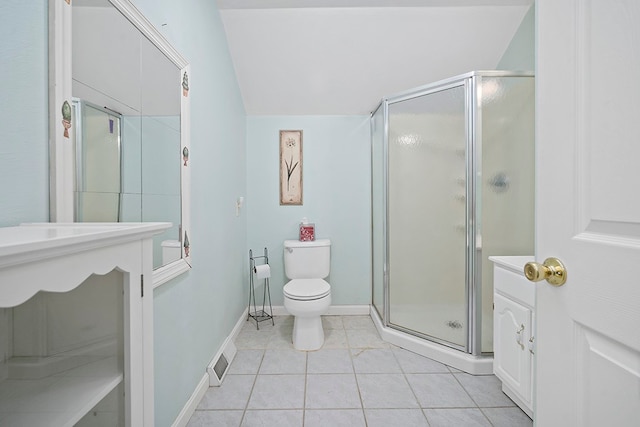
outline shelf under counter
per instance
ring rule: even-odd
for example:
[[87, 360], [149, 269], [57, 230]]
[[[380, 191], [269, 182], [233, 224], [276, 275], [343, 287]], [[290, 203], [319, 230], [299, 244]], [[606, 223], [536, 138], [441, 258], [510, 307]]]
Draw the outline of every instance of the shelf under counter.
[[[6, 313], [17, 308], [41, 293], [45, 292], [63, 295], [78, 288], [90, 277], [105, 276], [115, 270], [120, 271], [116, 286], [122, 289], [122, 310], [118, 317], [122, 334], [123, 356], [103, 359], [37, 379], [15, 379], [16, 375], [9, 376], [4, 365], [11, 361], [11, 356], [27, 355], [56, 354], [47, 339], [33, 339], [29, 345], [39, 351], [22, 351], [12, 354], [16, 348], [7, 342], [15, 337], [0, 328], [0, 338], [7, 341], [2, 348], [10, 349], [9, 360], [0, 363], [0, 378], [9, 378], [0, 382], [0, 426], [73, 426], [89, 414], [89, 425], [96, 422], [93, 418], [97, 403], [100, 408], [114, 396], [122, 403], [117, 415], [123, 425], [133, 427], [154, 425], [153, 348], [153, 263], [153, 237], [169, 227], [170, 223], [110, 223], [64, 224], [42, 223], [0, 228], [0, 307]], [[46, 323], [27, 315], [39, 334], [19, 336], [47, 337]], [[83, 327], [86, 317], [74, 319], [73, 327]], [[34, 313], [48, 313], [46, 306], [35, 305]], [[73, 343], [55, 344], [61, 349]], [[74, 307], [82, 307], [82, 302], [74, 303]]]
[[94, 361], [60, 373], [39, 379], [8, 379], [0, 382], [0, 425], [33, 426], [73, 426], [79, 421], [97, 404], [123, 381], [124, 376], [122, 367], [117, 358], [113, 356]]

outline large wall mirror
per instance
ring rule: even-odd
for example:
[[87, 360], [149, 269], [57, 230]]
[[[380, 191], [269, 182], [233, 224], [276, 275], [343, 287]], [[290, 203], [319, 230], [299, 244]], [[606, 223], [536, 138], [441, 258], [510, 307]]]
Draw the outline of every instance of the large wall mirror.
[[154, 237], [154, 285], [159, 285], [189, 269], [189, 68], [187, 62], [128, 0], [50, 0], [50, 28], [51, 204], [51, 220], [59, 222], [170, 222], [174, 225], [164, 233]]

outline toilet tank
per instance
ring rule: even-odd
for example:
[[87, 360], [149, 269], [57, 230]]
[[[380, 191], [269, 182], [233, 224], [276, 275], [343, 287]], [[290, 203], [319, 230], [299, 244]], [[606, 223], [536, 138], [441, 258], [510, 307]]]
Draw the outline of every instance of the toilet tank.
[[286, 240], [284, 243], [284, 256], [285, 274], [290, 279], [324, 278], [328, 276], [330, 271], [330, 247], [331, 243], [329, 239], [318, 239], [320, 240], [302, 242], [297, 240]]

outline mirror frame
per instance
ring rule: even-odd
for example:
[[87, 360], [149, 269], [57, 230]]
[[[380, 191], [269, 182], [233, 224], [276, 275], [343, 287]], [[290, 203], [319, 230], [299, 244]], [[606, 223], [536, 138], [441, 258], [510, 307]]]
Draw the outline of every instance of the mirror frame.
[[[63, 106], [66, 101], [70, 106], [72, 99], [72, 11], [71, 0], [49, 0], [49, 120], [50, 222], [74, 222], [74, 198], [75, 166], [73, 139], [74, 126], [63, 118]], [[190, 137], [190, 113], [189, 82], [183, 90], [183, 76], [191, 77], [190, 66], [185, 59], [129, 0], [107, 0], [121, 13], [180, 70], [179, 79], [176, 83], [176, 91], [180, 91], [181, 107], [180, 130], [181, 140], [180, 153], [176, 157], [176, 162], [180, 161], [181, 191], [181, 224], [180, 229], [181, 259], [153, 270], [153, 288], [157, 287], [190, 269], [191, 262], [189, 237], [191, 233], [190, 222], [190, 167], [189, 163]]]

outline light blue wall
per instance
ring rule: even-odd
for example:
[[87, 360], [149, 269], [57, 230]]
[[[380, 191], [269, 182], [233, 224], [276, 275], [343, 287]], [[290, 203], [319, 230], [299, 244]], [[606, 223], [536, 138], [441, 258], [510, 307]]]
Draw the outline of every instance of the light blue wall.
[[0, 226], [11, 226], [30, 221], [47, 221], [49, 217], [48, 209], [48, 120], [47, 15], [47, 0], [30, 1], [16, 0], [3, 0], [0, 5], [0, 79], [3, 88], [0, 97], [0, 122], [2, 133], [0, 139]]
[[[316, 225], [316, 238], [331, 238], [332, 244], [330, 281], [332, 288], [332, 305], [370, 304], [371, 298], [371, 273], [370, 158], [370, 133], [368, 116], [249, 116], [247, 127], [247, 165], [248, 187], [245, 202], [247, 217], [249, 247], [260, 256], [264, 247], [269, 249], [272, 274], [270, 283], [273, 305], [283, 305], [282, 287], [285, 282], [283, 262], [283, 240], [297, 239], [299, 222], [304, 216]], [[290, 130], [303, 129], [303, 206], [279, 206], [279, 130]]]
[[512, 70], [533, 71], [535, 68], [535, 8], [533, 4], [524, 17], [519, 27], [502, 57], [501, 58], [496, 68], [502, 70]]
[[208, 0], [133, 0], [135, 4], [157, 28], [161, 28], [165, 35], [190, 63], [191, 140], [190, 161], [192, 184], [191, 193], [192, 203], [190, 244], [193, 268], [189, 273], [157, 289], [154, 294], [155, 390], [156, 426], [170, 426], [204, 374], [206, 366], [222, 344], [243, 312], [246, 304], [245, 272], [247, 263], [245, 252], [247, 235], [246, 216], [235, 217], [235, 199], [246, 192], [246, 150], [245, 141], [246, 117], [216, 2]]
[[[156, 426], [171, 425], [204, 375], [206, 367], [246, 308], [246, 216], [235, 217], [235, 199], [246, 192], [246, 117], [220, 18], [215, 2], [208, 0], [134, 0], [135, 4], [191, 63], [190, 94], [191, 104], [192, 232], [190, 237], [193, 270], [154, 291], [155, 400]], [[8, 226], [27, 221], [47, 221], [48, 215], [47, 11], [47, 0], [30, 1], [4, 0], [0, 5], [0, 77], [3, 82], [0, 110], [2, 137], [0, 144], [0, 226]]]

